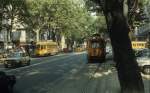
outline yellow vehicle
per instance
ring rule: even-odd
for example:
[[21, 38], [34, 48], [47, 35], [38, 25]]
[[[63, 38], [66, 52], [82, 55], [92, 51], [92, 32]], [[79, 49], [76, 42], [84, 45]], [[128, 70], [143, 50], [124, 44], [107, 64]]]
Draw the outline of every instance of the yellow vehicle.
[[135, 49], [143, 49], [148, 47], [147, 44], [147, 42], [145, 41], [133, 41], [131, 42], [132, 44], [132, 48]]
[[106, 54], [105, 49], [105, 43], [104, 39], [100, 38], [100, 35], [99, 34], [95, 34], [88, 40], [87, 45], [87, 51], [88, 55], [87, 53], [88, 61], [90, 63], [95, 61], [93, 60], [99, 60], [97, 61], [103, 62], [105, 59]]
[[45, 56], [57, 54], [59, 51], [58, 44], [55, 42], [48, 40], [50, 41], [45, 41], [37, 42], [36, 45], [35, 55], [38, 56]]
[[82, 52], [86, 50], [86, 46], [82, 44], [82, 45], [78, 46], [73, 50], [76, 52]]
[[75, 52], [81, 52], [85, 50], [85, 49], [81, 47], [77, 47], [76, 49], [75, 47]]

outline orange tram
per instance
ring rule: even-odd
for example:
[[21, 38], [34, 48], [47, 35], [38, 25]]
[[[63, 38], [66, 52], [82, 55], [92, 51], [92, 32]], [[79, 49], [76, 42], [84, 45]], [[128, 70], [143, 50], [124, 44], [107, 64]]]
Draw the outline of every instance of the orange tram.
[[104, 62], [105, 60], [106, 53], [105, 49], [106, 45], [105, 40], [102, 38], [101, 38], [99, 34], [95, 34], [93, 35], [88, 39], [87, 44], [87, 53], [88, 63], [97, 62]]

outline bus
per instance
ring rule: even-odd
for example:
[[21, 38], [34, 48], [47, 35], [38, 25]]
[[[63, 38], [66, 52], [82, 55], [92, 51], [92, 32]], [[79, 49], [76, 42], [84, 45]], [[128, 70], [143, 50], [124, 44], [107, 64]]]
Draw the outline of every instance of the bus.
[[54, 42], [50, 40], [46, 41], [41, 41], [36, 43], [35, 55], [38, 56], [43, 56], [54, 55], [58, 53], [59, 52], [59, 48], [57, 42]]
[[105, 40], [101, 38], [99, 34], [95, 34], [93, 35], [88, 39], [87, 46], [87, 51], [88, 55], [87, 53], [88, 61], [88, 63], [94, 62], [94, 60], [98, 60], [98, 62], [102, 62], [105, 61], [106, 52], [105, 49], [106, 43], [105, 45]]

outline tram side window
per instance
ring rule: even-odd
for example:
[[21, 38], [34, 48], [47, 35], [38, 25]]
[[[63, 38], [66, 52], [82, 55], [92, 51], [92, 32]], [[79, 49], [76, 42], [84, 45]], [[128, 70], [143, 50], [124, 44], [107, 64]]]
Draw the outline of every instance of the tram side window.
[[36, 48], [39, 49], [40, 49], [40, 45], [37, 45]]
[[42, 44], [41, 49], [45, 49], [46, 47], [47, 46], [43, 45]]
[[43, 44], [42, 46], [41, 44], [40, 49], [44, 49]]
[[146, 47], [144, 46], [146, 45], [142, 44], [143, 47]]
[[49, 50], [50, 46], [50, 45], [47, 46]]
[[37, 49], [45, 49], [46, 46], [42, 45], [37, 45]]

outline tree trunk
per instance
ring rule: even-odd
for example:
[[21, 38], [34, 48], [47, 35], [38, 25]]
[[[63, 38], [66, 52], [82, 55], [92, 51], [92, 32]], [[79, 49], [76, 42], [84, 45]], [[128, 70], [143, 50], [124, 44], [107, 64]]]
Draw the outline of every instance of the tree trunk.
[[[124, 93], [144, 93], [144, 87], [142, 79], [140, 72], [140, 70], [137, 63], [131, 46], [131, 42], [128, 35], [129, 31], [130, 30], [128, 25], [128, 21], [125, 15], [124, 16], [123, 6], [123, 2], [121, 2], [121, 0], [112, 0], [111, 5], [109, 0], [108, 1], [106, 0], [106, 9], [108, 9], [107, 12], [105, 11], [104, 10], [106, 18], [109, 30], [109, 32], [113, 49], [114, 53], [114, 60], [115, 60], [118, 73], [118, 77], [120, 82], [121, 90]], [[125, 0], [122, 0], [123, 1]]]
[[137, 91], [135, 92], [124, 92], [127, 93], [144, 93], [142, 92], [143, 90], [143, 86], [142, 79], [140, 73], [140, 71], [135, 58], [134, 55], [128, 35], [128, 30], [129, 30], [126, 23], [122, 19], [122, 22], [120, 18], [116, 18], [115, 20], [119, 22], [118, 23], [114, 22], [112, 22], [112, 26], [110, 34], [110, 37], [111, 39], [114, 52], [114, 59], [117, 65], [118, 74], [121, 86], [124, 89], [122, 90], [133, 91]]

